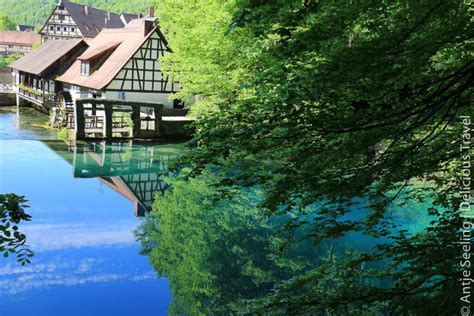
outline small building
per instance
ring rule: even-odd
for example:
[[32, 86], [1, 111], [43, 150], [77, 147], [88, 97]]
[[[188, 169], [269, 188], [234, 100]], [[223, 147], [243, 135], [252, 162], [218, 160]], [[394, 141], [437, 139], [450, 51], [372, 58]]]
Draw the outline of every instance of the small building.
[[54, 9], [40, 31], [43, 43], [51, 39], [56, 40], [66, 39], [93, 38], [104, 28], [123, 28], [133, 19], [138, 18], [138, 15], [132, 14], [120, 14], [94, 8], [84, 5], [71, 2], [67, 0], [60, 0], [58, 4]]
[[17, 104], [25, 100], [44, 112], [49, 112], [52, 107], [56, 106], [56, 96], [61, 91], [61, 87], [55, 81], [56, 77], [62, 74], [68, 69], [78, 56], [82, 54], [88, 46], [82, 39], [76, 40], [52, 40], [42, 45], [36, 50], [11, 64], [12, 75], [14, 87], [17, 97]]
[[5, 57], [14, 54], [24, 55], [32, 51], [32, 48], [35, 43], [40, 43], [41, 37], [37, 34], [33, 32], [2, 31], [0, 31], [0, 55]]
[[18, 32], [33, 32], [34, 30], [34, 26], [26, 25], [17, 25], [16, 29], [17, 29]]

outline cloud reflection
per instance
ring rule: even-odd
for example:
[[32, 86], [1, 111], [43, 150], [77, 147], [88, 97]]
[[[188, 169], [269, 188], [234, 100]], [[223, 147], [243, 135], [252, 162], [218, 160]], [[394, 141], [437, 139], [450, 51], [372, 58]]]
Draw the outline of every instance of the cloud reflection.
[[112, 226], [101, 223], [56, 224], [34, 224], [26, 225], [22, 228], [27, 237], [27, 240], [33, 251], [58, 250], [69, 248], [94, 247], [97, 246], [124, 246], [134, 244], [135, 240], [133, 235], [133, 231], [138, 223], [134, 220], [116, 223]]
[[141, 273], [107, 272], [102, 272], [105, 259], [99, 258], [85, 258], [77, 261], [60, 261], [59, 258], [56, 262], [44, 263], [36, 263], [23, 267], [18, 267], [15, 263], [11, 263], [5, 266], [0, 268], [0, 292], [4, 295], [14, 295], [34, 289], [41, 288], [49, 288], [55, 286], [78, 286], [93, 283], [104, 283], [122, 280], [137, 282], [153, 279], [156, 279], [155, 273], [149, 271]]

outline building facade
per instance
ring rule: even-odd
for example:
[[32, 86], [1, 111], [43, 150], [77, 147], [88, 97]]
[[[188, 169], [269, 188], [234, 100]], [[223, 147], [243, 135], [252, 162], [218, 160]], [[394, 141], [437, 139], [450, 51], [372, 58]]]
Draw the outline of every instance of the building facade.
[[40, 32], [43, 43], [49, 40], [59, 40], [84, 38], [94, 38], [103, 28], [123, 28], [131, 20], [139, 16], [131, 14], [119, 14], [90, 7], [86, 5], [77, 4], [66, 0], [61, 0], [52, 12]]
[[179, 90], [179, 84], [170, 80], [162, 71], [160, 58], [170, 51], [167, 42], [160, 30], [154, 23], [154, 19], [138, 19], [133, 21], [123, 29], [104, 29], [94, 40], [89, 43], [89, 47], [65, 73], [57, 79], [70, 94], [74, 100], [84, 98], [99, 98], [131, 102], [135, 101], [162, 104], [164, 108], [171, 108], [176, 107], [176, 102], [170, 99], [169, 95]]

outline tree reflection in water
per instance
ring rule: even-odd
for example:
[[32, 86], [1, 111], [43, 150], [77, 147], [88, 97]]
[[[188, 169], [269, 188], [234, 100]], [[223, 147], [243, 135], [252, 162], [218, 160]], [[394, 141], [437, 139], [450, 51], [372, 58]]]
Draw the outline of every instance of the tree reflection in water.
[[175, 180], [171, 182], [172, 190], [155, 200], [153, 207], [154, 211], [148, 216], [136, 234], [142, 245], [142, 252], [149, 256], [150, 262], [158, 274], [169, 279], [173, 297], [169, 313], [194, 315], [205, 314], [227, 314], [238, 311], [245, 312], [248, 304], [243, 301], [259, 298], [271, 292], [275, 285], [298, 274], [302, 274], [316, 265], [321, 265], [335, 254], [335, 243], [315, 246], [308, 242], [301, 242], [294, 246], [280, 249], [282, 240], [275, 234], [285, 221], [267, 218], [258, 208], [260, 193], [258, 189], [237, 190], [231, 199], [221, 200], [212, 185], [217, 180], [216, 176], [207, 173], [201, 177], [185, 181]]

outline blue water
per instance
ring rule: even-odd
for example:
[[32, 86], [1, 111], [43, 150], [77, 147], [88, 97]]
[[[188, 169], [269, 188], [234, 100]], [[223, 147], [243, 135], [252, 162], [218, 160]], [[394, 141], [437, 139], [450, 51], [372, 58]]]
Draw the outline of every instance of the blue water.
[[148, 258], [138, 255], [139, 247], [133, 233], [142, 220], [134, 215], [134, 206], [132, 202], [95, 178], [75, 178], [73, 165], [40, 140], [54, 138], [54, 134], [26, 124], [19, 127], [15, 122], [19, 119], [15, 113], [3, 110], [0, 114], [0, 193], [14, 193], [26, 196], [29, 206], [28, 212], [33, 221], [21, 224], [20, 228], [27, 236], [28, 242], [35, 254], [31, 264], [21, 267], [13, 256], [0, 260], [0, 316], [83, 315], [166, 315], [171, 298], [168, 281], [157, 277], [148, 263]]

